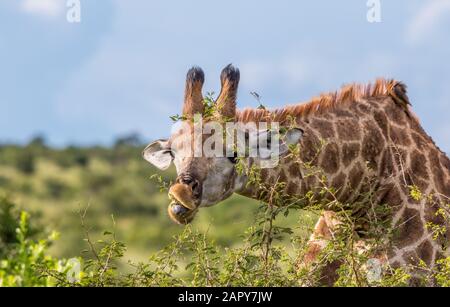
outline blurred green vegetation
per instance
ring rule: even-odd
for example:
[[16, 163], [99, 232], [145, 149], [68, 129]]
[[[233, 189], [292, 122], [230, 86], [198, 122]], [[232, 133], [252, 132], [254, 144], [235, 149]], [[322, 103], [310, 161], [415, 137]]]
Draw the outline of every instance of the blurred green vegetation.
[[[166, 212], [168, 203], [167, 195], [159, 191], [158, 184], [150, 178], [154, 174], [160, 174], [166, 180], [175, 179], [175, 172], [172, 168], [165, 172], [158, 171], [141, 158], [141, 152], [145, 145], [136, 135], [129, 135], [118, 139], [112, 147], [93, 146], [89, 147], [80, 147], [72, 146], [57, 149], [46, 146], [44, 137], [37, 137], [26, 145], [0, 144], [0, 196], [5, 196], [21, 208], [39, 218], [40, 227], [60, 232], [63, 239], [58, 241], [50, 247], [50, 253], [56, 257], [71, 257], [80, 255], [86, 247], [78, 213], [79, 209], [89, 206], [86, 222], [90, 227], [91, 237], [101, 238], [103, 230], [111, 227], [111, 214], [116, 221], [115, 230], [119, 239], [128, 245], [124, 260], [143, 261], [152, 253], [167, 245], [173, 236], [183, 232], [183, 226], [176, 225], [170, 221]], [[221, 247], [229, 247], [243, 243], [241, 237], [249, 226], [253, 224], [259, 202], [235, 195], [227, 200], [211, 208], [201, 210], [192, 224], [192, 228], [201, 232], [208, 232], [208, 237]], [[278, 222], [284, 226], [291, 227], [301, 235], [308, 236], [307, 230], [312, 227], [317, 217], [312, 213], [300, 212], [286, 217], [280, 217]], [[289, 248], [289, 238], [286, 238], [286, 244]]]

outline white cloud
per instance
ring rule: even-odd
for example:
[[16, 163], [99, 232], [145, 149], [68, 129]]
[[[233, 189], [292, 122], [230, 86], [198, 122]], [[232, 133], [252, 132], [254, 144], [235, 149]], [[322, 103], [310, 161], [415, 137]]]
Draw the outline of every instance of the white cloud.
[[408, 26], [406, 35], [409, 42], [413, 43], [417, 43], [423, 40], [429, 33], [433, 31], [438, 24], [443, 20], [446, 15], [450, 14], [450, 0], [435, 0], [431, 1], [427, 1], [425, 5], [421, 7], [419, 13], [414, 16], [411, 23]]
[[45, 17], [55, 17], [59, 15], [63, 12], [65, 1], [63, 0], [23, 0], [20, 7], [23, 11], [28, 13]]

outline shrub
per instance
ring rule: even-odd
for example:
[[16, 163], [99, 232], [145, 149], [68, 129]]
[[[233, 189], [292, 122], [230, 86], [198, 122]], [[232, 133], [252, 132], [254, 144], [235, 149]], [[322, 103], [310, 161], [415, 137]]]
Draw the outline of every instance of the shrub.
[[[167, 286], [284, 286], [317, 285], [317, 273], [321, 266], [298, 270], [296, 253], [290, 253], [280, 244], [276, 243], [284, 233], [291, 235], [290, 231], [270, 224], [278, 213], [261, 206], [257, 221], [242, 237], [242, 245], [231, 248], [221, 248], [208, 238], [208, 234], [195, 231], [189, 226], [185, 227], [182, 233], [174, 237], [172, 243], [150, 257], [148, 262], [137, 263], [129, 262], [131, 273], [124, 273], [119, 270], [117, 264], [126, 250], [125, 244], [117, 240], [115, 231], [107, 231], [103, 232], [104, 239], [94, 242], [90, 236], [85, 220], [87, 209], [80, 211], [81, 223], [85, 233], [85, 241], [87, 246], [85, 258], [59, 259], [49, 256], [48, 251], [49, 244], [56, 239], [57, 234], [53, 233], [45, 239], [34, 239], [30, 237], [29, 214], [23, 211], [17, 216], [12, 212], [12, 203], [5, 203], [6, 210], [0, 216], [10, 227], [1, 229], [1, 238], [7, 238], [8, 247], [0, 262], [0, 286]], [[345, 242], [339, 241], [332, 244], [326, 254], [343, 259], [352, 258], [353, 262], [344, 262], [339, 271], [338, 286], [354, 286], [362, 284], [380, 286], [396, 286], [408, 284], [409, 276], [403, 269], [396, 269], [375, 282], [368, 279], [363, 268], [367, 259], [351, 253], [348, 249], [344, 252]], [[450, 286], [450, 258], [442, 258], [431, 272], [431, 277], [438, 286]], [[16, 227], [14, 239], [12, 236], [11, 227]]]
[[5, 251], [6, 251], [8, 246], [13, 243], [16, 243], [16, 230], [18, 226], [18, 223], [12, 211], [14, 206], [12, 202], [5, 198], [0, 198], [0, 256], [4, 256]]
[[69, 192], [71, 190], [70, 189], [65, 183], [60, 180], [56, 178], [49, 178], [45, 180], [45, 182], [48, 194], [51, 198], [57, 198], [55, 199], [61, 198], [64, 194]]
[[35, 157], [33, 153], [29, 150], [25, 149], [17, 154], [16, 163], [16, 167], [17, 169], [25, 174], [33, 174], [35, 170]]
[[10, 221], [11, 215], [10, 207], [8, 207], [6, 215], [2, 213], [2, 219], [6, 217], [10, 224], [18, 227], [15, 230], [16, 235], [14, 239], [10, 238], [11, 233], [9, 228], [2, 228], [2, 237], [6, 237], [8, 241], [5, 255], [2, 255], [0, 262], [0, 286], [50, 286], [58, 284], [51, 276], [44, 276], [38, 272], [38, 267], [45, 267], [46, 269], [67, 274], [73, 266], [71, 262], [64, 260], [59, 260], [52, 257], [47, 254], [47, 249], [50, 243], [56, 238], [57, 234], [53, 233], [46, 239], [35, 241], [30, 238], [29, 227], [29, 214], [23, 211], [20, 214], [18, 221]]

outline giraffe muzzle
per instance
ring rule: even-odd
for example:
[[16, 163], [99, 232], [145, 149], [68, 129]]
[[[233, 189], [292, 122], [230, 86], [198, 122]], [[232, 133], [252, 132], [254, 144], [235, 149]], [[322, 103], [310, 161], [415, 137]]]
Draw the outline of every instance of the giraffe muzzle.
[[174, 221], [179, 224], [186, 224], [190, 223], [193, 219], [198, 210], [197, 202], [193, 194], [191, 186], [182, 183], [178, 183], [171, 186], [169, 190], [169, 197], [171, 201], [168, 208], [168, 213], [170, 218]]
[[196, 201], [191, 188], [189, 185], [177, 183], [177, 184], [172, 185], [169, 190], [169, 197], [172, 201], [177, 203], [181, 205], [190, 210], [194, 210], [197, 209]]

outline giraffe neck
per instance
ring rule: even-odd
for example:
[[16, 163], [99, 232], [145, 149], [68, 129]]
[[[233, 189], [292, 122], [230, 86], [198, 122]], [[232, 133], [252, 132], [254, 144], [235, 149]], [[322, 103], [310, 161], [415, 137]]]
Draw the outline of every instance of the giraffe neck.
[[[272, 169], [262, 169], [261, 177], [267, 187], [273, 186], [278, 182], [284, 183], [284, 195], [302, 197], [308, 192], [323, 188], [323, 184], [334, 191], [337, 199], [341, 202], [350, 204], [361, 203], [369, 210], [374, 204], [379, 205], [385, 204], [390, 206], [391, 214], [385, 218], [392, 219], [392, 225], [398, 233], [392, 240], [388, 258], [393, 263], [402, 265], [422, 259], [428, 264], [433, 265], [438, 257], [445, 252], [450, 236], [448, 218], [436, 214], [443, 203], [450, 203], [450, 161], [436, 146], [432, 140], [423, 130], [417, 120], [391, 97], [382, 96], [377, 98], [355, 101], [350, 105], [329, 110], [323, 113], [318, 112], [307, 116], [297, 117], [296, 122], [299, 127], [304, 130], [304, 137], [300, 143], [300, 163], [291, 157], [282, 158], [278, 166]], [[244, 185], [238, 193], [250, 197], [265, 200], [261, 195], [265, 195], [260, 186]], [[430, 223], [446, 227], [447, 232], [439, 236], [438, 240], [433, 239], [433, 231], [429, 228]], [[416, 186], [423, 196], [419, 200], [411, 196], [411, 188]], [[310, 175], [308, 171], [321, 169], [320, 176]], [[374, 197], [369, 201], [366, 195]], [[326, 192], [322, 197], [329, 197]]]
[[[247, 184], [237, 193], [257, 199], [265, 192], [261, 190], [273, 187], [278, 183], [284, 183], [284, 191], [286, 195], [303, 197], [309, 191], [318, 192], [325, 187], [336, 187], [335, 195], [340, 201], [349, 202], [361, 193], [365, 181], [376, 173], [375, 158], [369, 157], [370, 152], [363, 152], [363, 146], [367, 143], [382, 144], [377, 139], [378, 135], [371, 135], [369, 140], [364, 139], [364, 127], [361, 127], [360, 116], [356, 116], [347, 110], [338, 109], [323, 113], [319, 113], [306, 117], [297, 118], [296, 124], [305, 132], [299, 146], [299, 156], [287, 155], [280, 158], [280, 162], [276, 167], [268, 169], [262, 169], [260, 176], [264, 184], [257, 186]], [[367, 161], [372, 161], [372, 168], [367, 168]], [[319, 193], [326, 199], [327, 194]], [[323, 199], [315, 199], [319, 202]]]

